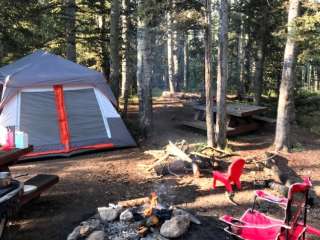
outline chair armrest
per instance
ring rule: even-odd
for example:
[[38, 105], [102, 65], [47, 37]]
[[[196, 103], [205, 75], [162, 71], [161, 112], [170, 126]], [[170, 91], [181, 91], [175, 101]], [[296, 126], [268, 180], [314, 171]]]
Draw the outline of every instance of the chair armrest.
[[223, 179], [227, 180], [227, 176], [225, 174], [218, 171], [213, 171], [212, 174], [213, 177], [219, 180], [222, 179]]
[[307, 225], [307, 229], [306, 230], [307, 234], [308, 234], [320, 237], [320, 229], [317, 229], [309, 225]]
[[280, 207], [285, 208], [288, 202], [288, 199], [284, 197], [278, 197], [261, 190], [257, 190], [256, 192], [255, 190], [255, 196], [260, 199], [276, 204], [278, 204]]
[[229, 225], [238, 228], [260, 228], [267, 229], [277, 227], [282, 227], [287, 229], [291, 229], [291, 226], [289, 226], [285, 224], [276, 223], [267, 225], [256, 224], [248, 223], [239, 219], [233, 217], [229, 215], [225, 215], [219, 218], [219, 219]]
[[229, 215], [225, 215], [221, 217], [220, 216], [220, 220], [230, 225], [238, 227], [242, 227], [246, 224], [244, 222], [239, 219], [233, 217]]

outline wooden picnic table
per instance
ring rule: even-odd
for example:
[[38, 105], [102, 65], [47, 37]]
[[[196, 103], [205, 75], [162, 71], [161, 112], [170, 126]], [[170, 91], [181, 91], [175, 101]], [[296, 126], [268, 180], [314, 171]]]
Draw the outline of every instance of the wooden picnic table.
[[[260, 113], [268, 109], [265, 107], [252, 105], [246, 104], [238, 104], [232, 103], [228, 104], [227, 103], [226, 111], [228, 115], [238, 117], [245, 117], [252, 116], [256, 114]], [[205, 112], [205, 105], [195, 105], [193, 108], [197, 111], [201, 111]], [[213, 108], [213, 112], [215, 113], [217, 112], [217, 108], [215, 105]]]
[[[226, 109], [227, 117], [226, 121], [227, 129], [227, 135], [232, 136], [253, 131], [259, 128], [259, 123], [255, 119], [256, 115], [268, 109], [265, 107], [246, 104], [234, 103], [228, 103]], [[183, 120], [182, 124], [190, 127], [197, 128], [202, 130], [206, 130], [205, 115], [205, 105], [196, 105], [192, 107], [195, 111], [194, 118], [192, 121], [187, 121]], [[214, 118], [217, 112], [217, 108], [215, 105], [213, 108]]]

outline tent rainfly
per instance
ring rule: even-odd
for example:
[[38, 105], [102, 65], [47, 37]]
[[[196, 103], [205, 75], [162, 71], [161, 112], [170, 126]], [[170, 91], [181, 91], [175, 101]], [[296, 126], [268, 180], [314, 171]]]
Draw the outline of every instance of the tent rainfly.
[[0, 125], [5, 127], [12, 126], [27, 133], [29, 137], [29, 144], [34, 145], [34, 151], [25, 157], [56, 156], [67, 156], [80, 151], [135, 146], [136, 144], [115, 108], [116, 100], [105, 80], [103, 74], [72, 62], [53, 54], [39, 50], [9, 65], [0, 68], [0, 83], [3, 87], [0, 107], [1, 111], [0, 118]]

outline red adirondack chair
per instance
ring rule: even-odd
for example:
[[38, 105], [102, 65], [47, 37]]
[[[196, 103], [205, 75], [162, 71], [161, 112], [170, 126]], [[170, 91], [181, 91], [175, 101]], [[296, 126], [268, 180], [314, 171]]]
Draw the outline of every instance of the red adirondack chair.
[[216, 182], [217, 180], [223, 183], [226, 189], [229, 193], [232, 193], [233, 192], [232, 188], [232, 184], [235, 184], [240, 191], [241, 187], [241, 183], [240, 178], [244, 168], [245, 160], [241, 159], [237, 159], [229, 166], [227, 175], [218, 171], [214, 171], [212, 172], [213, 178], [213, 189], [217, 188], [216, 187]]
[[[251, 209], [248, 209], [239, 220], [227, 214], [219, 219], [224, 222], [229, 226], [224, 229], [229, 235], [235, 237], [236, 239], [255, 240], [306, 240], [306, 234], [320, 236], [320, 230], [319, 230], [307, 225], [307, 207], [308, 193], [311, 186], [310, 178], [306, 178], [303, 183], [296, 183], [290, 186], [288, 196], [288, 198], [279, 198], [271, 195], [263, 191], [256, 191], [254, 203]], [[277, 204], [285, 210], [285, 216], [284, 220], [270, 217], [254, 209], [257, 198]]]

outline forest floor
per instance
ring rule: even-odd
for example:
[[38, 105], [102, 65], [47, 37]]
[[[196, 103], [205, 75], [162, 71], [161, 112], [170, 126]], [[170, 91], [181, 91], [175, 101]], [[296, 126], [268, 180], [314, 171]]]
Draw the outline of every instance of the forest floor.
[[[210, 175], [195, 179], [188, 175], [181, 177], [170, 176], [159, 178], [145, 171], [145, 165], [150, 164], [155, 160], [143, 151], [161, 149], [167, 144], [168, 140], [177, 141], [184, 139], [191, 143], [206, 143], [206, 134], [179, 126], [179, 118], [192, 119], [192, 110], [178, 101], [167, 103], [156, 102], [154, 114], [154, 135], [147, 143], [143, 143], [137, 148], [90, 153], [72, 157], [37, 161], [20, 164], [12, 168], [14, 174], [29, 172], [30, 175], [40, 173], [57, 174], [60, 178], [60, 182], [37, 200], [22, 209], [16, 219], [9, 228], [9, 239], [20, 240], [64, 240], [74, 227], [94, 214], [97, 207], [127, 199], [131, 199], [149, 195], [151, 191], [160, 191], [166, 194], [167, 200], [182, 207], [189, 209], [198, 215], [204, 224], [192, 228], [183, 239], [222, 239], [217, 218], [223, 214], [231, 214], [238, 216], [251, 205], [253, 197], [253, 189], [250, 184], [255, 176], [255, 172], [246, 171], [243, 177], [244, 187], [242, 191], [236, 193], [235, 200], [241, 206], [233, 206], [226, 198], [223, 189], [211, 190], [212, 180]], [[308, 129], [295, 129], [294, 136], [299, 142], [298, 146], [293, 153], [282, 155], [283, 160], [300, 176], [312, 176], [315, 191], [320, 197], [320, 137], [310, 133]], [[245, 158], [249, 157], [263, 160], [265, 152], [271, 150], [274, 133], [274, 127], [265, 127], [254, 133], [229, 139], [228, 146]], [[316, 206], [311, 211], [310, 221], [315, 227], [320, 227], [320, 206]], [[134, 126], [135, 108], [132, 108], [130, 126]]]

